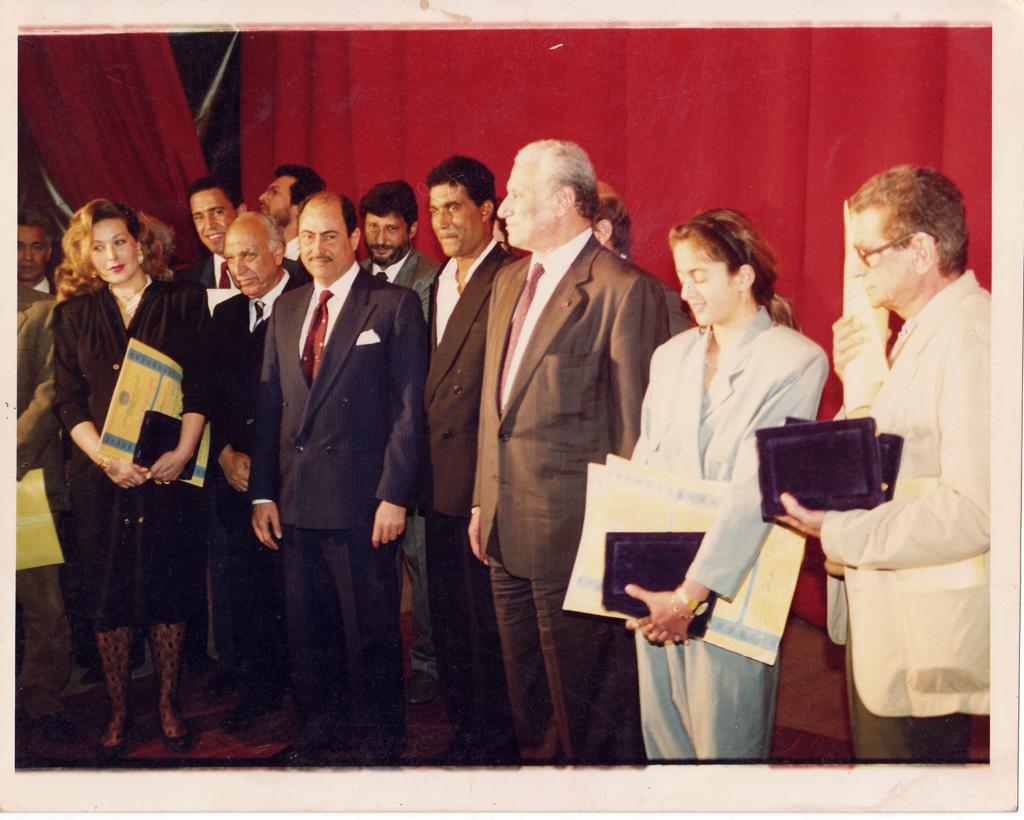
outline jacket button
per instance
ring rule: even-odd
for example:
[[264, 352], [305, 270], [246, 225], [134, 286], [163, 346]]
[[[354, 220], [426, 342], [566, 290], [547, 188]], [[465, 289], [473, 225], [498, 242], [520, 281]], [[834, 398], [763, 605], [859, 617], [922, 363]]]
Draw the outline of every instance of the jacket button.
[[448, 440], [449, 440], [453, 438], [453, 433], [449, 430], [447, 430], [443, 433], [442, 438]]
[[246, 425], [252, 425], [254, 422], [254, 418], [247, 418], [245, 422]]
[[300, 444], [299, 444], [295, 446], [295, 452], [300, 453], [304, 452], [304, 446]]
[[141, 524], [144, 522], [144, 518], [145, 517], [141, 516], [137, 518], [137, 523]]
[[283, 399], [281, 403], [281, 406], [284, 407], [288, 406], [288, 401], [287, 399]]
[[463, 390], [463, 389], [460, 385], [456, 385], [453, 389], [453, 392], [457, 395], [458, 395], [462, 394]]
[[120, 368], [120, 364], [118, 363], [116, 363], [112, 365], [112, 369], [115, 371], [119, 370]]
[[507, 442], [510, 440], [511, 436], [509, 433], [502, 433], [498, 436], [502, 442]]
[[324, 448], [326, 453], [330, 455], [335, 455], [337, 451], [335, 447], [329, 445]]

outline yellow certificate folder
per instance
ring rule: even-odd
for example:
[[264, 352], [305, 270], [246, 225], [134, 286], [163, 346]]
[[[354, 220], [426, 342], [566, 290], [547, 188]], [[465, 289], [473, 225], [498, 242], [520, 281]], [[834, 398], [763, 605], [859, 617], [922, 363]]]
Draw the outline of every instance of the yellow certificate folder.
[[[100, 452], [109, 457], [129, 460], [133, 458], [145, 411], [154, 410], [179, 419], [182, 414], [182, 369], [178, 363], [158, 350], [135, 339], [130, 339], [101, 435]], [[204, 430], [193, 476], [185, 482], [202, 488], [204, 483], [208, 460], [210, 429], [208, 423]]]
[[21, 570], [65, 563], [46, 494], [43, 469], [29, 470], [17, 484], [16, 501], [16, 570]]
[[[610, 455], [605, 465], [589, 464], [585, 519], [580, 546], [563, 606], [567, 610], [625, 619], [625, 614], [607, 610], [602, 605], [605, 540], [607, 532], [667, 532], [680, 531], [707, 532], [728, 483], [685, 479]], [[733, 600], [718, 598], [704, 641], [770, 665], [775, 663], [803, 557], [805, 539], [780, 526], [771, 527], [757, 559]]]

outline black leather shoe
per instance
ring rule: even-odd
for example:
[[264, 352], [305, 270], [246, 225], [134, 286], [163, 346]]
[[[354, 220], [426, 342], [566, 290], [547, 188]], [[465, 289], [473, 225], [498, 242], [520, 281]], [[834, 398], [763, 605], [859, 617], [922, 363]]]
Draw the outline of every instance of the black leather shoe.
[[250, 697], [242, 700], [229, 715], [224, 718], [219, 724], [219, 728], [226, 733], [233, 734], [243, 732], [250, 728], [266, 715], [280, 709], [282, 705], [281, 699], [254, 698]]
[[48, 740], [61, 743], [74, 743], [78, 738], [78, 732], [74, 723], [60, 713], [36, 718], [33, 722], [34, 727]]
[[267, 761], [272, 765], [288, 767], [324, 767], [332, 765], [332, 759], [331, 752], [324, 748], [295, 745], [287, 747], [272, 757]]
[[241, 679], [236, 675], [229, 673], [221, 673], [212, 677], [205, 686], [202, 693], [203, 698], [208, 699], [218, 699], [237, 694], [241, 687]]
[[435, 700], [439, 694], [439, 684], [437, 679], [424, 672], [417, 670], [412, 673], [406, 692], [406, 703], [411, 706], [420, 706]]

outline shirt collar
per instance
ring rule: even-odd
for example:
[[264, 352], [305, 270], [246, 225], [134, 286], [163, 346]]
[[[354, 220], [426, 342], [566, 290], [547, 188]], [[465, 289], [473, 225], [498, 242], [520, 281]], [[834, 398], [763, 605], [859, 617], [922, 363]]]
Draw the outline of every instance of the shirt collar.
[[559, 276], [565, 273], [594, 233], [590, 227], [544, 256], [534, 253], [531, 258], [529, 269], [532, 269], [534, 265], [539, 263], [544, 266], [545, 274], [555, 274]]
[[386, 274], [389, 282], [393, 282], [404, 264], [411, 254], [412, 250], [410, 247], [410, 251], [399, 260], [386, 268], [382, 267], [375, 262], [372, 265], [372, 271], [375, 275], [379, 271], [383, 270]]
[[290, 274], [285, 270], [283, 275], [277, 285], [261, 297], [257, 299], [251, 299], [250, 302], [261, 301], [264, 305], [264, 318], [269, 317], [274, 302], [281, 294], [288, 283]]
[[325, 287], [315, 280], [313, 280], [313, 300], [318, 301], [321, 293], [325, 290], [329, 290], [336, 296], [351, 289], [352, 284], [356, 276], [360, 270], [359, 264], [354, 262], [350, 268], [337, 280], [328, 287]]
[[[496, 240], [492, 240], [486, 247], [474, 260], [468, 270], [464, 281], [468, 283], [471, 276], [496, 245]], [[457, 268], [457, 262], [454, 257], [450, 257], [438, 278], [455, 279]]]

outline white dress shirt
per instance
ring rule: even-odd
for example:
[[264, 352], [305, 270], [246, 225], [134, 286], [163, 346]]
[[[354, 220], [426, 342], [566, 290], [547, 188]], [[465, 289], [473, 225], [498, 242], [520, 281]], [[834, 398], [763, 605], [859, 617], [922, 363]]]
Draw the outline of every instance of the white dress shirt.
[[328, 316], [324, 342], [325, 349], [334, 326], [347, 298], [360, 267], [356, 262], [351, 267], [327, 289], [314, 280], [314, 286], [313, 291], [302, 326], [302, 331], [299, 338], [298, 353], [301, 359], [313, 314], [319, 303], [321, 293], [326, 290], [330, 290], [333, 295], [327, 302], [327, 310]]
[[50, 295], [49, 282], [45, 276], [31, 288], [31, 289]]
[[[438, 277], [435, 327], [437, 343], [440, 344], [447, 325], [461, 295], [458, 290], [457, 271], [458, 266], [455, 258], [450, 258]], [[463, 284], [463, 289], [467, 286], [475, 270], [495, 246], [496, 242], [492, 240], [484, 250], [476, 258], [467, 271]]]
[[284, 257], [290, 260], [296, 261], [299, 259], [300, 249], [299, 237], [298, 235], [287, 241], [285, 246]]
[[572, 263], [580, 253], [594, 232], [588, 228], [583, 232], [543, 257], [537, 254], [531, 256], [527, 270], [529, 274], [537, 263], [544, 265], [544, 272], [538, 282], [534, 298], [527, 313], [521, 334], [517, 342], [506, 378], [502, 386], [501, 406], [507, 403], [510, 391], [524, 352], [541, 313]]
[[270, 318], [274, 301], [280, 296], [288, 282], [290, 275], [286, 270], [277, 285], [263, 296], [258, 299], [250, 299], [249, 306], [249, 328], [250, 332], [255, 328], [256, 322], [256, 315], [255, 302], [260, 300], [263, 304], [263, 313], [260, 321], [265, 322]]

